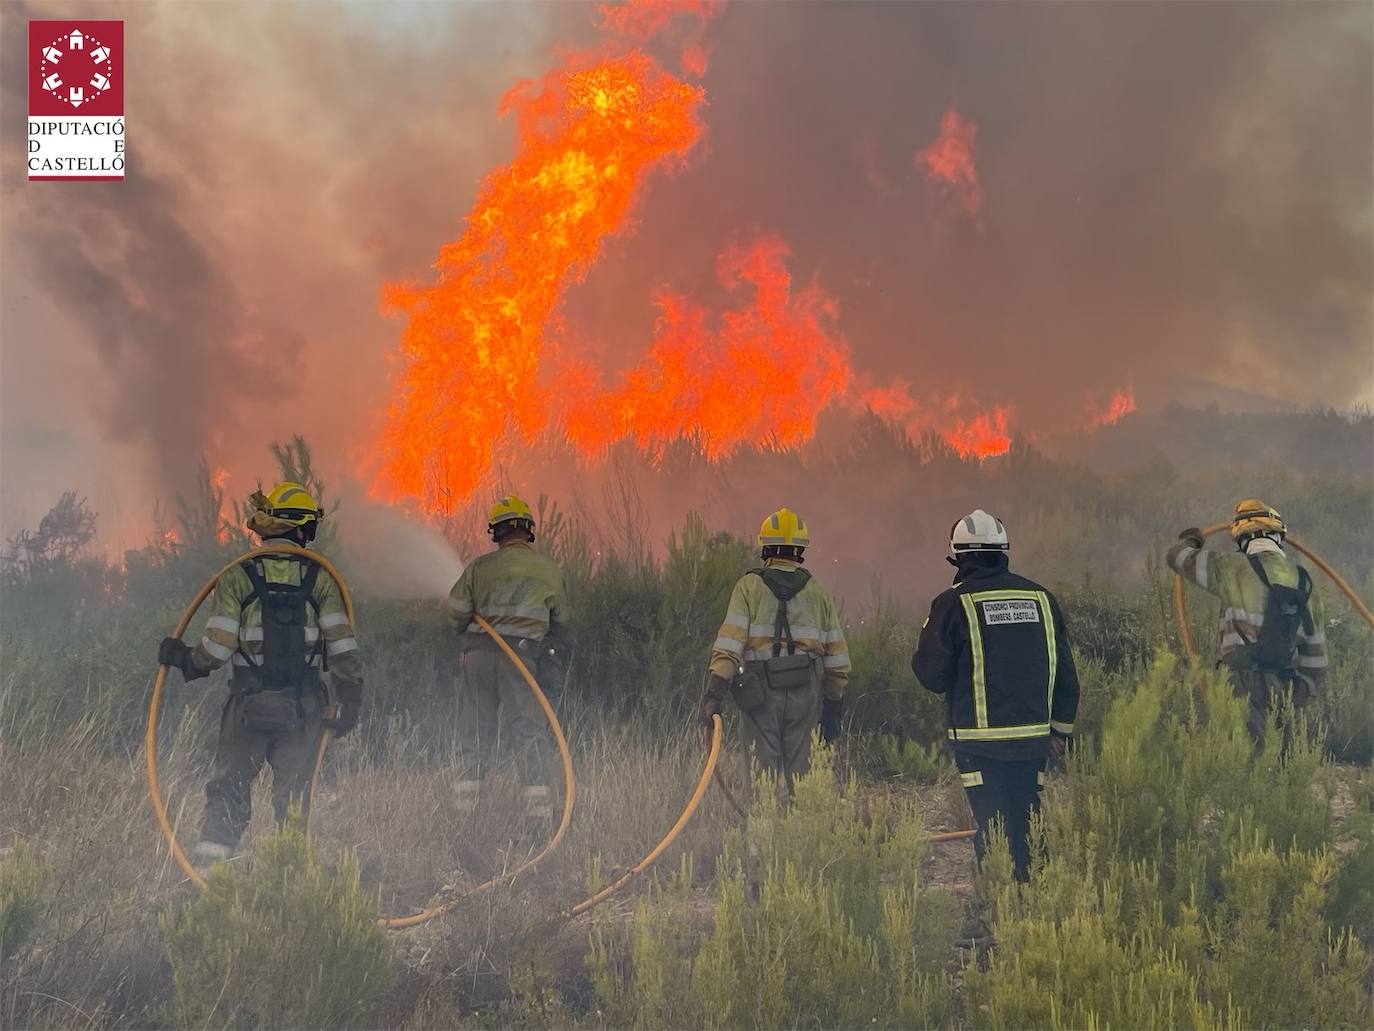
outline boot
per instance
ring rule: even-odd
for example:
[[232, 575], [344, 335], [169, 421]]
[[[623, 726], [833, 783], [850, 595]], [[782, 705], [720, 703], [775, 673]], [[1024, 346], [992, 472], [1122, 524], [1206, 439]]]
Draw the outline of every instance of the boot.
[[463, 779], [455, 782], [453, 786], [455, 797], [455, 807], [460, 814], [472, 814], [476, 810], [483, 782], [479, 779]]
[[207, 867], [221, 861], [231, 859], [235, 853], [235, 847], [214, 841], [202, 839], [192, 849], [190, 858], [193, 865], [199, 867]]
[[521, 789], [521, 798], [524, 817], [527, 823], [536, 826], [546, 826], [552, 821], [553, 815], [550, 788], [545, 785], [527, 785]]

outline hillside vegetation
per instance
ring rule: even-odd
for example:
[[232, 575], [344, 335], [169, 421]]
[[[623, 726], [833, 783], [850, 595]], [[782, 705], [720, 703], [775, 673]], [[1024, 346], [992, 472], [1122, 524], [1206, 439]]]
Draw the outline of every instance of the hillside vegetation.
[[[557, 702], [575, 759], [579, 799], [569, 839], [536, 873], [414, 931], [378, 935], [368, 917], [414, 911], [442, 889], [453, 895], [513, 866], [543, 842], [510, 828], [515, 785], [502, 784], [471, 818], [453, 807], [455, 660], [441, 604], [359, 594], [358, 629], [369, 672], [361, 730], [332, 748], [311, 852], [296, 829], [274, 836], [260, 783], [248, 855], [218, 872], [200, 900], [162, 850], [143, 789], [142, 731], [156, 646], [204, 578], [246, 547], [209, 480], [149, 530], [149, 544], [114, 561], [96, 550], [97, 518], [74, 492], [6, 550], [0, 590], [0, 1027], [854, 1027], [1365, 1027], [1371, 1022], [1369, 949], [1374, 932], [1374, 644], [1366, 627], [1321, 577], [1334, 667], [1299, 744], [1252, 759], [1240, 707], [1211, 668], [1214, 606], [1189, 598], [1198, 663], [1183, 661], [1161, 549], [1177, 527], [1220, 517], [1240, 495], [1264, 495], [1366, 595], [1374, 596], [1369, 479], [1340, 471], [1143, 469], [1110, 477], [1023, 448], [980, 467], [872, 425], [862, 461], [845, 467], [856, 494], [921, 497], [915, 528], [928, 572], [938, 564], [947, 512], [984, 504], [1011, 524], [1015, 566], [1059, 592], [1078, 647], [1084, 687], [1078, 750], [1049, 784], [1040, 865], [1031, 887], [1016, 888], [998, 851], [975, 882], [968, 843], [929, 844], [926, 834], [968, 824], [961, 790], [940, 750], [942, 710], [907, 668], [929, 587], [901, 590], [902, 562], [888, 561], [889, 577], [842, 591], [854, 670], [842, 747], [823, 755], [789, 807], [759, 784], [745, 839], [742, 822], [715, 790], [652, 876], [586, 917], [567, 920], [562, 911], [639, 859], [660, 837], [691, 791], [704, 755], [692, 720], [706, 655], [734, 580], [753, 563], [753, 546], [696, 514], [653, 536], [622, 495], [619, 520], [542, 500], [540, 545], [566, 565], [574, 609], [572, 670]], [[165, 792], [184, 841], [197, 825], [224, 685], [221, 675], [188, 686], [172, 675], [158, 749]], [[979, 953], [955, 946], [961, 925], [976, 909], [990, 925], [997, 945]], [[307, 447], [277, 447], [271, 473], [314, 481]], [[744, 795], [731, 725], [723, 768], [735, 792]], [[859, 529], [835, 549], [863, 547], [882, 566], [873, 535]], [[350, 554], [329, 536], [321, 544], [347, 574]], [[830, 551], [816, 548], [816, 570], [830, 581]], [[818, 473], [817, 455], [780, 458]], [[346, 540], [347, 507], [330, 514]], [[750, 510], [776, 502], [751, 492]]]

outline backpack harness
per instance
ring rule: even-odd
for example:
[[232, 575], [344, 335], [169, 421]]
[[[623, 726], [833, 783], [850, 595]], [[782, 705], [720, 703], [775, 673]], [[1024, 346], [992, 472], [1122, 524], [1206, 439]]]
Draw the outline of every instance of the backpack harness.
[[1294, 674], [1293, 658], [1297, 646], [1299, 627], [1311, 636], [1314, 627], [1308, 603], [1313, 589], [1311, 577], [1303, 566], [1298, 566], [1298, 587], [1272, 584], [1258, 556], [1247, 556], [1256, 574], [1269, 590], [1263, 620], [1255, 641], [1247, 641], [1238, 649], [1236, 658], [1228, 661], [1234, 668], [1256, 670], [1280, 674], [1291, 679]]
[[255, 684], [243, 693], [252, 694], [265, 691], [289, 693], [297, 702], [306, 687], [317, 680], [312, 662], [319, 656], [323, 670], [329, 669], [323, 633], [319, 634], [314, 649], [307, 654], [305, 639], [307, 605], [314, 611], [317, 625], [319, 621], [319, 606], [313, 594], [320, 567], [312, 562], [302, 574], [298, 585], [267, 581], [259, 560], [242, 563], [241, 568], [249, 578], [253, 588], [241, 604], [240, 615], [256, 600], [261, 606], [263, 638], [260, 662], [255, 662], [240, 645], [238, 651], [252, 671]]
[[[798, 569], [787, 577], [769, 567], [749, 570], [760, 577], [778, 602], [772, 644], [772, 657], [763, 662], [764, 675], [769, 687], [782, 690], [792, 690], [808, 686], [812, 683], [815, 658], [808, 653], [798, 654], [795, 641], [792, 637], [788, 612], [788, 602], [803, 590], [812, 578], [807, 570]], [[787, 655], [781, 653], [786, 640]]]

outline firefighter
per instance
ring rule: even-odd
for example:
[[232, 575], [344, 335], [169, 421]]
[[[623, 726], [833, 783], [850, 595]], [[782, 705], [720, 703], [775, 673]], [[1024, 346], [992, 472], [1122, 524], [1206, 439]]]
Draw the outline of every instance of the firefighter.
[[514, 494], [499, 499], [489, 512], [488, 532], [497, 549], [477, 559], [463, 571], [448, 600], [451, 623], [459, 634], [461, 677], [459, 699], [459, 751], [464, 777], [454, 785], [459, 811], [471, 813], [476, 807], [484, 778], [500, 754], [514, 757], [521, 775], [523, 813], [531, 823], [548, 823], [553, 813], [549, 786], [545, 721], [538, 702], [523, 679], [498, 646], [472, 618], [480, 613], [529, 666], [547, 695], [561, 688], [565, 673], [567, 604], [564, 573], [557, 563], [533, 549], [535, 522], [530, 507]]
[[698, 716], [709, 730], [713, 716], [720, 713], [726, 693], [731, 693], [741, 713], [746, 783], [752, 783], [753, 770], [760, 767], [784, 778], [788, 786], [809, 768], [811, 733], [819, 722], [822, 737], [828, 744], [838, 740], [850, 662], [836, 603], [825, 587], [801, 566], [810, 539], [803, 518], [784, 507], [764, 520], [758, 538], [763, 565], [746, 573], [735, 585], [710, 658], [708, 681]]
[[948, 561], [958, 569], [953, 586], [934, 598], [910, 665], [924, 688], [945, 696], [949, 741], [976, 822], [975, 851], [981, 864], [990, 822], [1000, 817], [1009, 843], [1017, 880], [1026, 881], [1030, 868], [1029, 822], [1038, 810], [1047, 757], [1063, 756], [1072, 734], [1080, 690], [1064, 619], [1055, 598], [1040, 585], [1009, 571], [1009, 539], [1002, 521], [979, 508], [952, 526]]
[[[273, 807], [278, 823], [284, 821], [290, 804], [309, 805], [306, 795], [328, 702], [321, 673], [328, 670], [338, 711], [328, 726], [338, 735], [347, 735], [357, 724], [363, 685], [363, 662], [354, 631], [343, 606], [339, 585], [318, 565], [304, 558], [261, 556], [229, 570], [218, 580], [203, 637], [193, 649], [176, 637], [165, 638], [159, 646], [159, 662], [181, 670], [186, 681], [202, 678], [226, 662], [232, 662], [229, 697], [223, 710], [212, 776], [206, 787], [206, 807], [199, 841], [192, 851], [192, 860], [202, 864], [232, 857], [249, 822], [252, 784], [265, 762], [273, 767]], [[265, 495], [259, 490], [250, 499], [251, 513], [246, 525], [265, 545], [284, 544], [306, 549], [315, 538], [323, 512], [305, 486], [285, 481]]]
[[1220, 599], [1219, 661], [1229, 669], [1235, 694], [1249, 697], [1247, 728], [1258, 746], [1270, 718], [1270, 709], [1286, 697], [1297, 710], [1306, 707], [1322, 685], [1328, 661], [1323, 618], [1310, 575], [1287, 555], [1282, 546], [1288, 529], [1280, 513], [1256, 498], [1238, 502], [1230, 529], [1235, 552], [1204, 551], [1204, 540], [1199, 528], [1185, 529], [1167, 553], [1167, 564], [1181, 577]]

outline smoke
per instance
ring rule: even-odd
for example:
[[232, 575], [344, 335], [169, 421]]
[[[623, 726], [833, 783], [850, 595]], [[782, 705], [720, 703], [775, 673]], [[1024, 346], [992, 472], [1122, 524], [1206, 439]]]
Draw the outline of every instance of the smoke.
[[[703, 73], [705, 136], [678, 172], [651, 175], [623, 233], [609, 238], [559, 311], [569, 337], [585, 341], [609, 384], [642, 361], [664, 286], [714, 313], [738, 303], [714, 277], [719, 253], [762, 237], [785, 240], [795, 290], [823, 287], [860, 387], [892, 403], [995, 431], [1045, 433], [1082, 427], [1128, 387], [1143, 410], [1213, 381], [1243, 393], [1335, 406], [1372, 401], [1374, 26], [1360, 5], [983, 5], [738, 3], [672, 41], [671, 60]], [[188, 489], [201, 455], [242, 484], [273, 476], [267, 442], [305, 433], [327, 480], [359, 478], [371, 462], [401, 328], [377, 311], [381, 283], [425, 280], [443, 242], [458, 238], [484, 175], [512, 159], [516, 127], [495, 116], [505, 91], [558, 65], [555, 50], [586, 49], [597, 37], [594, 12], [582, 5], [167, 5], [127, 8], [129, 179], [119, 184], [25, 183], [20, 174], [25, 22], [47, 11], [7, 4], [0, 13], [2, 195], [0, 255], [0, 523], [35, 517], [67, 486], [89, 492], [105, 533], [134, 544], [155, 501]], [[979, 214], [912, 158], [938, 140], [952, 110], [969, 142]], [[805, 504], [780, 473], [714, 471], [750, 510]], [[650, 487], [666, 521], [692, 505], [667, 476]], [[654, 20], [643, 12], [624, 19], [625, 32]]]
[[444, 599], [464, 569], [464, 563], [452, 546], [436, 528], [407, 518], [398, 510], [370, 500], [355, 484], [343, 492], [339, 523], [339, 542], [347, 556], [347, 576], [356, 591], [377, 597]]

